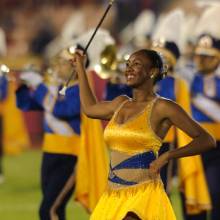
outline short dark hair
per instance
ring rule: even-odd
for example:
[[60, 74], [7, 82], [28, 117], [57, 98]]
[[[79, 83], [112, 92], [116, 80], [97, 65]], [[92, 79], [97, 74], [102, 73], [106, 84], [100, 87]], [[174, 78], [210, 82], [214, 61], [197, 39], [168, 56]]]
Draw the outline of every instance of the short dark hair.
[[164, 69], [164, 64], [162, 56], [157, 52], [154, 50], [146, 49], [142, 49], [134, 53], [136, 54], [140, 54], [149, 59], [151, 63], [151, 68], [155, 68], [159, 69], [159, 73], [155, 76], [154, 80], [154, 84], [155, 84], [159, 81], [163, 79], [166, 75], [166, 71]]

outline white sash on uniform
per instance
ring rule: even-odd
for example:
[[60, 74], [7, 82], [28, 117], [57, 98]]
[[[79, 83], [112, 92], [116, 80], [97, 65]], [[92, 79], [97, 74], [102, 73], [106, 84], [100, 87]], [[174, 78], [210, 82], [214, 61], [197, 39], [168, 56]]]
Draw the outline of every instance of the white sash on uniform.
[[74, 132], [71, 126], [66, 122], [62, 120], [60, 120], [53, 116], [52, 113], [48, 112], [45, 112], [45, 119], [47, 124], [54, 133], [59, 135], [70, 136], [74, 135]]
[[54, 91], [51, 91], [52, 86], [51, 88], [47, 88], [49, 89], [48, 93], [45, 98], [43, 104], [45, 111], [45, 120], [50, 129], [56, 134], [61, 135], [67, 136], [71, 136], [75, 134], [73, 129], [68, 123], [63, 120], [61, 120], [54, 116], [52, 112], [57, 99], [57, 96], [56, 87], [53, 88]]
[[196, 95], [192, 100], [192, 102], [196, 108], [197, 108], [206, 115], [210, 118], [216, 122], [220, 122], [220, 105], [216, 102], [202, 95]]

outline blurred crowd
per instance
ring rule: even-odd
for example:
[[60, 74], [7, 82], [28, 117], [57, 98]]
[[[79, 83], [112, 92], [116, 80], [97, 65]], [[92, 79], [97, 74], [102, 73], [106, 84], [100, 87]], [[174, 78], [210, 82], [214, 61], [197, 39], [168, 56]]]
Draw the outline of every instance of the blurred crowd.
[[[83, 25], [84, 30], [94, 27], [97, 22], [97, 19], [101, 16], [103, 9], [108, 1], [101, 0], [69, 1], [42, 1], [38, 0], [28, 1], [12, 0], [14, 1], [1, 1], [0, 6], [1, 15], [0, 16], [0, 26], [4, 30], [7, 43], [7, 55], [10, 56], [18, 56], [26, 54], [33, 54], [42, 55], [47, 44], [59, 35], [68, 34], [72, 37], [83, 32], [82, 27], [74, 27], [76, 33], [66, 33], [73, 17], [77, 13], [84, 17]], [[169, 10], [174, 4], [178, 4], [178, 1], [170, 1], [172, 0], [162, 1], [138, 0], [134, 2], [130, 0], [125, 1], [121, 0], [115, 2], [114, 8], [106, 20], [103, 26], [112, 32], [118, 40], [118, 33], [130, 22], [135, 19], [140, 11], [147, 7], [153, 9], [158, 14], [163, 10]], [[184, 5], [184, 8], [187, 4], [187, 0]], [[4, 48], [3, 54], [6, 52]], [[194, 4], [192, 1], [190, 5]]]

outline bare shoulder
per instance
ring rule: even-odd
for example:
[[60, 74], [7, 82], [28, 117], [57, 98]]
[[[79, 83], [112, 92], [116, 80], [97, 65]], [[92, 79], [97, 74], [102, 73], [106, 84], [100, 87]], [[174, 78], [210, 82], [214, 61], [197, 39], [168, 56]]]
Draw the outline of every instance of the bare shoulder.
[[185, 112], [180, 105], [179, 106], [176, 102], [166, 98], [162, 97], [158, 98], [158, 99], [155, 104], [155, 111], [157, 111], [157, 112], [167, 116], [170, 115], [172, 115], [179, 112]]
[[125, 95], [120, 95], [122, 96], [119, 96], [112, 100], [112, 104], [114, 108], [116, 108], [120, 106], [123, 102], [126, 102], [124, 101], [131, 99], [129, 97]]
[[178, 104], [173, 101], [169, 99], [163, 97], [159, 97], [158, 99], [157, 97], [157, 100], [155, 104], [155, 108], [162, 109], [171, 107], [172, 109], [172, 105], [173, 106]]

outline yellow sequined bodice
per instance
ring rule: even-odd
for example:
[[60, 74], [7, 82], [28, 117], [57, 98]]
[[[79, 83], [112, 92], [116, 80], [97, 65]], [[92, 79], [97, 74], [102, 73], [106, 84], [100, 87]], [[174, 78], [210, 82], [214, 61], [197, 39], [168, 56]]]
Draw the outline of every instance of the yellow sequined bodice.
[[130, 154], [142, 152], [147, 151], [153, 151], [157, 153], [162, 144], [162, 140], [155, 134], [151, 127], [150, 120], [151, 111], [156, 99], [155, 99], [147, 105], [144, 110], [139, 113], [122, 124], [117, 124], [116, 119], [118, 113], [123, 106], [128, 100], [122, 103], [122, 104], [115, 113], [105, 129], [104, 133], [104, 137], [107, 144], [110, 149], [123, 152]]

